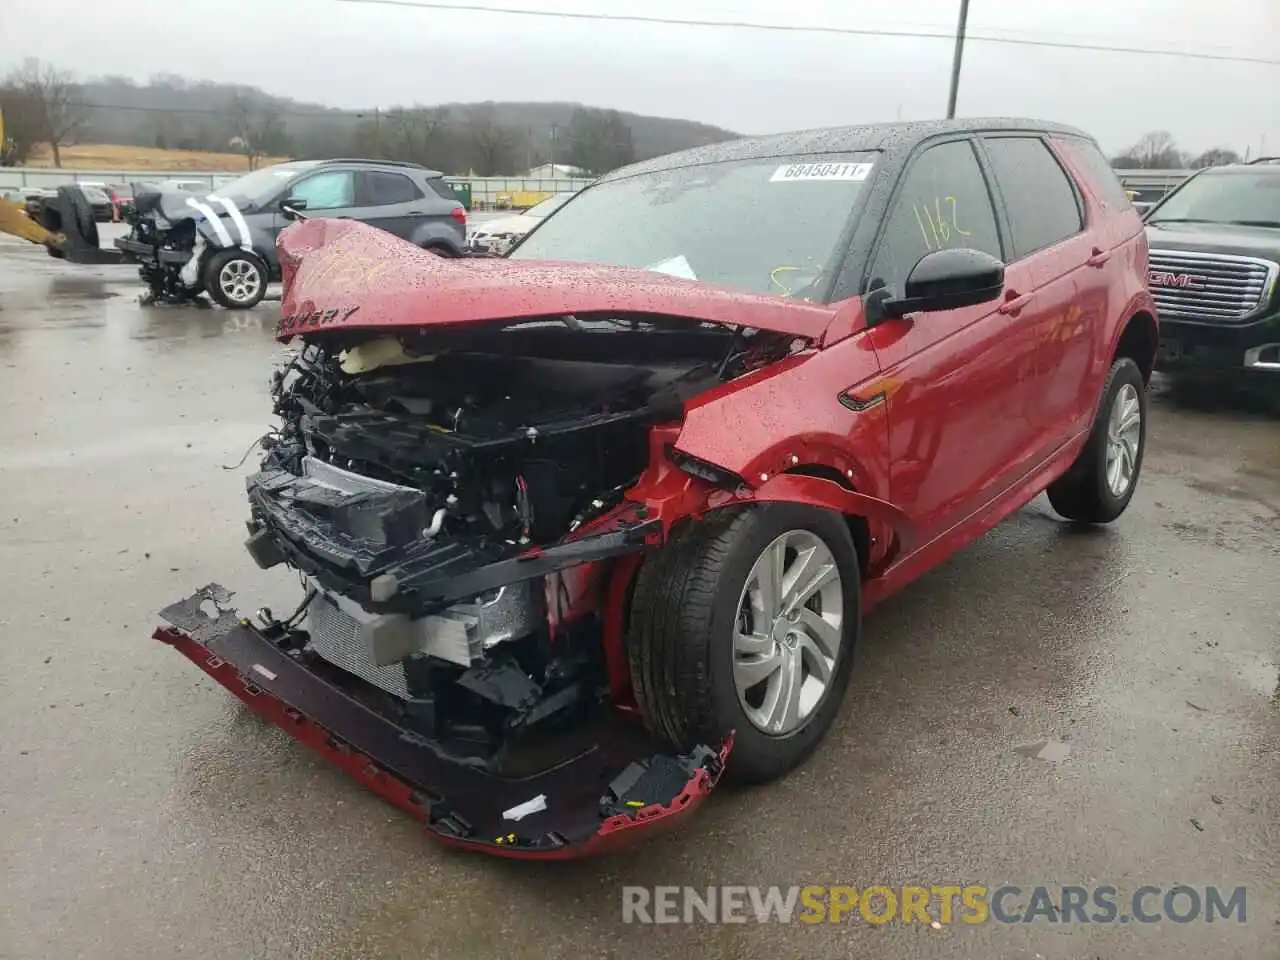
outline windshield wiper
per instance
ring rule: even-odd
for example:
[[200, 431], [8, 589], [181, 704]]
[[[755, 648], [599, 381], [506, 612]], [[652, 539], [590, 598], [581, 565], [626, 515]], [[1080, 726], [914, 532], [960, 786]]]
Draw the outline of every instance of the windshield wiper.
[[1235, 225], [1240, 225], [1264, 227], [1280, 228], [1280, 221], [1270, 220], [1234, 220], [1229, 222]]
[[1162, 223], [1215, 223], [1222, 222], [1203, 218], [1160, 218], [1148, 221], [1148, 225], [1156, 225]]

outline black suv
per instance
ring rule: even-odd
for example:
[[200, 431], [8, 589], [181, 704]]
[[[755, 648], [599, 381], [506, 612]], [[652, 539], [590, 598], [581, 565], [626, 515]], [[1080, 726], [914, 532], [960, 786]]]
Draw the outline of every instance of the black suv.
[[1161, 339], [1157, 368], [1171, 371], [1195, 369], [1233, 369], [1280, 378], [1280, 291], [1277, 280], [1280, 269], [1280, 158], [1265, 158], [1251, 162], [1206, 169], [1190, 177], [1147, 213], [1146, 221], [1150, 252], [1149, 285], [1159, 311]]
[[170, 302], [190, 300], [205, 292], [222, 306], [240, 310], [256, 305], [265, 294], [268, 282], [280, 276], [274, 241], [297, 210], [309, 217], [354, 219], [386, 230], [418, 246], [448, 256], [461, 256], [465, 245], [466, 212], [440, 173], [415, 164], [355, 159], [295, 161], [262, 168], [204, 194], [141, 184], [136, 191], [130, 234], [115, 245], [138, 263], [155, 299]]

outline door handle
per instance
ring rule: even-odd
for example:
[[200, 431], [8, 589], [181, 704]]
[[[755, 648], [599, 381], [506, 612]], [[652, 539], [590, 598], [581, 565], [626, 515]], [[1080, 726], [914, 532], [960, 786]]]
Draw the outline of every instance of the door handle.
[[421, 216], [426, 215], [424, 211], [414, 210], [407, 211], [407, 215], [416, 216]]
[[1086, 265], [1095, 268], [1103, 266], [1112, 256], [1111, 251], [1104, 251], [1096, 247], [1092, 249], [1090, 257], [1086, 261]]
[[998, 313], [1006, 315], [1016, 315], [1034, 299], [1034, 293], [1029, 293], [1024, 295], [1020, 295], [1014, 290], [1009, 290], [1006, 294], [1006, 298], [997, 309]]

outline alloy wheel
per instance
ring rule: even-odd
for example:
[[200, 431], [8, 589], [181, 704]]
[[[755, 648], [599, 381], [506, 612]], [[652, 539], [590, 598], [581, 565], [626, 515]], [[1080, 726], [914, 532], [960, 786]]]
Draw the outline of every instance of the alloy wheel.
[[838, 564], [830, 548], [819, 536], [807, 530], [792, 530], [774, 539], [755, 560], [739, 599], [733, 642], [733, 677], [740, 703], [749, 721], [760, 731], [773, 736], [786, 736], [800, 729], [823, 701], [832, 683], [843, 637], [843, 586]]
[[1131, 384], [1125, 383], [1117, 393], [1113, 401], [1108, 422], [1106, 464], [1106, 480], [1109, 490], [1114, 497], [1123, 497], [1129, 490], [1135, 477], [1141, 440], [1141, 404], [1137, 389]]
[[251, 301], [257, 296], [262, 284], [261, 272], [254, 263], [245, 259], [233, 259], [224, 264], [219, 273], [218, 281], [220, 289], [227, 299], [237, 303], [246, 303]]

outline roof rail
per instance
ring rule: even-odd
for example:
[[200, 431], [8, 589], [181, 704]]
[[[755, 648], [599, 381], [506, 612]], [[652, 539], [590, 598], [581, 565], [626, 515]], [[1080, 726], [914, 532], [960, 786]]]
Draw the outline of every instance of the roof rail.
[[338, 158], [330, 158], [319, 162], [322, 163], [343, 163], [360, 164], [381, 165], [417, 169], [429, 169], [422, 165], [408, 161], [382, 160], [367, 158], [352, 158], [340, 157]]

